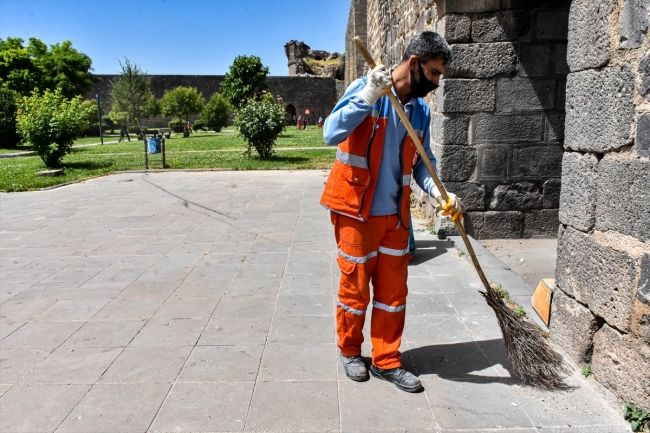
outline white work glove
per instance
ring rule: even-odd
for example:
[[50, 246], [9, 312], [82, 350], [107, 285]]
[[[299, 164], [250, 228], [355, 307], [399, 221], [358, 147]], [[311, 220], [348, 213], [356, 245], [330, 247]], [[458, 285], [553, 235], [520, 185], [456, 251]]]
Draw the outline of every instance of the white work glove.
[[463, 215], [466, 209], [459, 198], [453, 193], [447, 192], [448, 198], [446, 203], [437, 187], [433, 186], [429, 195], [437, 201], [439, 206], [443, 211], [442, 216], [451, 216], [451, 220], [454, 222], [458, 220], [462, 221]]
[[379, 64], [369, 72], [366, 86], [359, 92], [359, 96], [369, 105], [373, 107], [379, 98], [388, 93], [392, 85], [392, 75], [385, 65]]

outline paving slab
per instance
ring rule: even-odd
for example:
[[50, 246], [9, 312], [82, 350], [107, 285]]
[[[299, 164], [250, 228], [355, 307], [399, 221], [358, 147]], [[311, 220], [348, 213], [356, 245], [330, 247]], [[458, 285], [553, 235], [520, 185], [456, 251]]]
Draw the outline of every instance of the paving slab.
[[[52, 190], [0, 195], [0, 372], [1, 431], [6, 432], [222, 432], [226, 431], [347, 432], [487, 432], [616, 433], [630, 430], [620, 412], [592, 381], [575, 372], [567, 381], [571, 388], [556, 393], [521, 386], [513, 377], [496, 319], [478, 292], [482, 285], [468, 261], [458, 254], [458, 239], [439, 240], [415, 220], [418, 251], [409, 264], [409, 292], [406, 323], [401, 346], [403, 366], [424, 380], [425, 392], [410, 395], [374, 378], [364, 383], [349, 382], [340, 366], [335, 329], [336, 297], [340, 275], [336, 262], [337, 252], [329, 214], [318, 203], [328, 172], [318, 171], [122, 173]], [[490, 277], [501, 281], [516, 299], [528, 300], [533, 289], [488, 250], [475, 245]], [[371, 309], [367, 314], [362, 351], [369, 363]]]

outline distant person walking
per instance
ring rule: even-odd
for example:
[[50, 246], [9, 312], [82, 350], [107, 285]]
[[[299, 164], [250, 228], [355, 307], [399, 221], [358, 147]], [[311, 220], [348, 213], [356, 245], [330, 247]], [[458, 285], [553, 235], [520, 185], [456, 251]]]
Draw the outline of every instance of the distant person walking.
[[302, 118], [300, 115], [297, 120], [297, 124], [296, 125], [298, 130], [302, 129]]
[[305, 116], [303, 119], [303, 130], [306, 130], [307, 123], [307, 119]]
[[292, 124], [296, 125], [296, 117], [294, 114], [292, 117]]
[[323, 118], [321, 117], [319, 117], [318, 122], [318, 129], [322, 129], [323, 127]]
[[118, 142], [122, 142], [124, 139], [125, 136], [128, 140], [129, 141], [131, 141], [130, 138], [127, 126], [123, 123], [120, 128], [120, 137], [118, 141]]

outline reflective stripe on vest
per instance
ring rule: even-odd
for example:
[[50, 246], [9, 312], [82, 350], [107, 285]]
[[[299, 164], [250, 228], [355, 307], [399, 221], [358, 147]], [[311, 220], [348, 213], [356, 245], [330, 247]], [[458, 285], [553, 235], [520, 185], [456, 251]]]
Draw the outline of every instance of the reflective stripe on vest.
[[341, 256], [345, 259], [351, 262], [360, 264], [365, 263], [371, 258], [375, 257], [378, 255], [378, 251], [371, 252], [371, 253], [365, 256], [358, 257], [356, 256], [352, 256], [345, 253], [340, 249], [338, 251]]
[[365, 310], [357, 310], [342, 303], [337, 298], [337, 300], [336, 304], [342, 309], [354, 315], [361, 315], [365, 314]]
[[410, 186], [411, 182], [411, 176], [410, 174], [408, 175], [403, 175], [402, 178], [402, 186]]
[[400, 250], [388, 248], [386, 247], [380, 246], [379, 249], [379, 253], [398, 257], [403, 256], [409, 253], [409, 249]]
[[394, 313], [403, 311], [405, 309], [406, 305], [392, 306], [387, 305], [374, 300], [373, 301], [373, 307], [379, 309], [389, 312]]
[[339, 148], [337, 150], [336, 159], [345, 164], [361, 168], [368, 169], [367, 162], [367, 158], [365, 157], [352, 154], [344, 152]]

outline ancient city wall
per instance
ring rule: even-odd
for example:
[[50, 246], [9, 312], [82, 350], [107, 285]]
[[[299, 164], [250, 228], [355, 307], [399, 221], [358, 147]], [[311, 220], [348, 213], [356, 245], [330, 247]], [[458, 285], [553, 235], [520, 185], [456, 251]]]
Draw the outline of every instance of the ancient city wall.
[[367, 20], [368, 0], [351, 0], [345, 39], [345, 61], [346, 59], [344, 83], [346, 87], [357, 78], [363, 75], [365, 62], [362, 56], [357, 52], [356, 47], [352, 40], [355, 36], [359, 36], [365, 44], [367, 41]]
[[[310, 124], [314, 124], [317, 120], [319, 115], [325, 117], [330, 114], [338, 99], [336, 82], [333, 78], [317, 77], [294, 77], [268, 76], [266, 80], [271, 92], [275, 96], [280, 95], [287, 107], [287, 113], [304, 115], [305, 110], [309, 109], [311, 114], [307, 117]], [[186, 75], [151, 75], [151, 90], [156, 98], [161, 98], [166, 90], [170, 90], [178, 86], [195, 87], [204, 97], [206, 102], [219, 88], [225, 76], [213, 75], [192, 76]], [[111, 105], [110, 90], [110, 81], [116, 77], [113, 75], [96, 75], [99, 80], [85, 98], [92, 99], [99, 93], [102, 107], [105, 113], [110, 112]], [[158, 117], [144, 122], [149, 126], [164, 126], [172, 119], [168, 118]], [[199, 116], [192, 116], [193, 120]]]
[[647, 34], [650, 5], [642, 0], [574, 0], [571, 5], [567, 56], [570, 72], [567, 78], [565, 138], [565, 152], [563, 156], [559, 219], [560, 223], [556, 278], [559, 289], [555, 291], [552, 307], [551, 338], [579, 363], [591, 363], [594, 376], [622, 399], [650, 409], [650, 38]]

